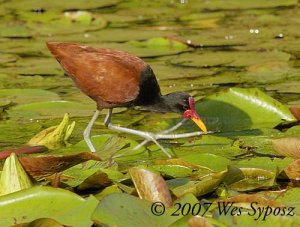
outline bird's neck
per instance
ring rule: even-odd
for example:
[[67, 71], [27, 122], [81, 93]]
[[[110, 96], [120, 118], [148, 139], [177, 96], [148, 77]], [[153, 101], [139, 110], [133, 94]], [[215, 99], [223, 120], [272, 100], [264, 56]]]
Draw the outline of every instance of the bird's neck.
[[170, 112], [180, 113], [176, 104], [176, 100], [173, 99], [172, 96], [168, 95], [162, 95], [157, 98], [154, 103], [146, 107], [148, 109], [152, 111], [154, 111], [164, 113], [172, 113]]

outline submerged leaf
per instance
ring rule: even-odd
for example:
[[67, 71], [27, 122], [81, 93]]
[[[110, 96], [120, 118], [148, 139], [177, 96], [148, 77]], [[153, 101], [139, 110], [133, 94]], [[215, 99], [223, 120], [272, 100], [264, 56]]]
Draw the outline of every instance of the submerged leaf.
[[6, 159], [1, 175], [0, 182], [0, 196], [25, 189], [30, 188], [32, 185], [31, 181], [22, 166], [14, 152]]

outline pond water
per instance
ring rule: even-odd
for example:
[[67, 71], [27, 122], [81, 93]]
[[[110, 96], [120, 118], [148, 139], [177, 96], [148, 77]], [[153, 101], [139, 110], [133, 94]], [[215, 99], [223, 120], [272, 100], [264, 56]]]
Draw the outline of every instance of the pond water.
[[[299, 226], [299, 200], [300, 68], [300, 6], [298, 0], [168, 0], [164, 1], [152, 0], [75, 0], [71, 1], [53, 0], [0, 0], [0, 151], [23, 147], [30, 141], [30, 145], [43, 144], [49, 148], [48, 152], [18, 157], [26, 172], [19, 164], [15, 164], [13, 155], [0, 163], [0, 210], [0, 226], [7, 226], [35, 220], [51, 224], [43, 217], [50, 217], [67, 226], [89, 226], [93, 222], [111, 226], [141, 226], [147, 224], [154, 226], [192, 226], [245, 226]], [[115, 133], [105, 127], [103, 122], [106, 111], [102, 111], [92, 130], [92, 139], [97, 151], [95, 155], [89, 152], [82, 134], [96, 108], [95, 103], [76, 88], [46, 47], [46, 41], [73, 42], [98, 47], [113, 48], [126, 51], [142, 58], [152, 67], [156, 75], [163, 94], [178, 91], [187, 92], [197, 99], [196, 107], [212, 134], [169, 141], [159, 141], [175, 158], [169, 159], [154, 143], [149, 143], [134, 152], [128, 152], [143, 140], [135, 136]], [[156, 132], [170, 127], [182, 119], [178, 114], [149, 113], [139, 108], [132, 109], [116, 108], [111, 122], [130, 128]], [[224, 215], [218, 213], [217, 203], [225, 201], [240, 203], [239, 210], [247, 211], [253, 202], [269, 208], [278, 206], [275, 211], [298, 206], [292, 216], [271, 214], [266, 220], [244, 214]], [[168, 207], [175, 201], [187, 205], [193, 204], [209, 210], [204, 218], [181, 215], [163, 215], [157, 218], [150, 210], [150, 201], [163, 201]], [[50, 187], [35, 187], [10, 194], [21, 179], [25, 188], [32, 187], [27, 174], [44, 185], [50, 184], [50, 180], [66, 190]], [[178, 132], [188, 132], [199, 130], [192, 122], [187, 122]], [[49, 127], [58, 125], [64, 116], [60, 133]], [[67, 116], [76, 124], [71, 136], [72, 126]], [[176, 209], [176, 206], [165, 209], [169, 214]], [[51, 175], [62, 173], [60, 181]], [[14, 166], [18, 166], [19, 175], [12, 171]], [[293, 115], [289, 107], [294, 107]], [[0, 152], [2, 160], [5, 152]], [[120, 154], [126, 154], [121, 157], [114, 157]], [[72, 192], [78, 192], [83, 198]]]
[[[77, 89], [69, 78], [65, 76], [60, 66], [50, 54], [45, 45], [45, 41], [67, 41], [87, 44], [93, 46], [114, 48], [124, 50], [143, 58], [155, 71], [163, 94], [176, 91], [186, 91], [198, 99], [231, 87], [256, 87], [289, 106], [300, 106], [299, 94], [300, 89], [299, 58], [300, 54], [299, 35], [300, 14], [298, 2], [294, 0], [262, 1], [231, 1], [226, 4], [222, 1], [134, 1], [77, 1], [72, 4], [60, 1], [2, 1], [0, 7], [0, 89], [1, 130], [0, 141], [1, 149], [21, 146], [43, 128], [57, 124], [67, 111], [77, 124], [70, 142], [75, 143], [82, 140], [82, 132], [95, 109], [94, 103]], [[133, 110], [119, 109], [113, 118], [114, 123], [145, 130], [160, 130], [167, 127], [180, 117], [173, 114], [161, 115]], [[107, 133], [112, 133], [102, 125], [103, 117], [102, 115], [93, 130], [93, 135]]]

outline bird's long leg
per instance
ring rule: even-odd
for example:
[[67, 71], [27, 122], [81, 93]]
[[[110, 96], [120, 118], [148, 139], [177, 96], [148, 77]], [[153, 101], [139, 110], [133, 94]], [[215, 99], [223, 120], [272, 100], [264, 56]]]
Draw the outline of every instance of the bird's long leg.
[[93, 126], [100, 113], [99, 109], [98, 111], [97, 109], [89, 123], [88, 124], [88, 125], [84, 131], [83, 136], [84, 136], [84, 140], [85, 140], [91, 152], [96, 152], [95, 148], [92, 143], [90, 139], [90, 133]]
[[[158, 134], [159, 135], [168, 134], [173, 131], [174, 131], [178, 128], [182, 126], [187, 120], [188, 119], [184, 119], [178, 123], [170, 128], [157, 133], [157, 134], [154, 135], [157, 135]], [[151, 140], [145, 139], [144, 141], [140, 143], [132, 149], [133, 151], [137, 150], [143, 146]]]
[[156, 140], [154, 135], [150, 133], [137, 130], [126, 128], [114, 125], [111, 122], [112, 109], [109, 109], [109, 110], [106, 116], [104, 123], [109, 129], [114, 130], [120, 132], [132, 134], [137, 135], [146, 139], [146, 140], [150, 140], [154, 142], [170, 159], [172, 157]]
[[169, 133], [174, 131], [183, 125], [188, 119], [184, 119], [182, 120], [178, 123], [170, 128], [162, 131], [156, 134], [169, 134]]

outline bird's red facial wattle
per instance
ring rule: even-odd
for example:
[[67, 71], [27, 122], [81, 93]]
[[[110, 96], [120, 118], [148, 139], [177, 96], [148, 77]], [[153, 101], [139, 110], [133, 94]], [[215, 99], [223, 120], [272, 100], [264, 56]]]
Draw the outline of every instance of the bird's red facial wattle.
[[191, 118], [195, 123], [203, 132], [207, 133], [207, 129], [204, 123], [201, 119], [199, 115], [197, 113], [195, 107], [195, 102], [193, 98], [191, 97], [190, 96], [188, 101], [189, 103], [189, 109], [188, 109], [183, 113], [183, 117], [186, 119]]

